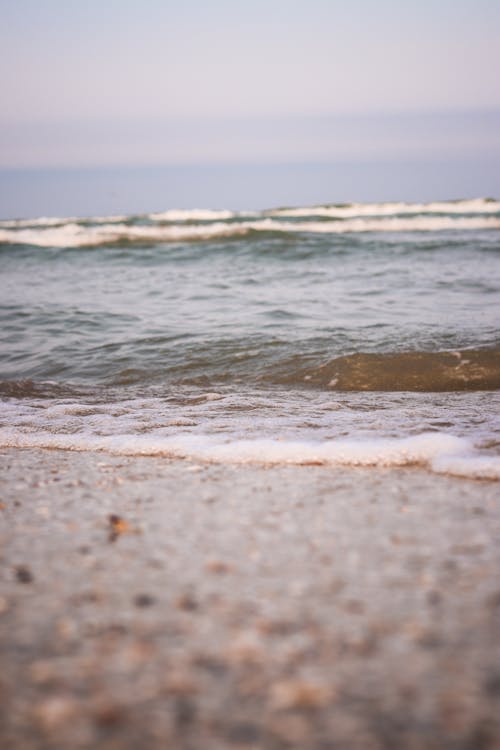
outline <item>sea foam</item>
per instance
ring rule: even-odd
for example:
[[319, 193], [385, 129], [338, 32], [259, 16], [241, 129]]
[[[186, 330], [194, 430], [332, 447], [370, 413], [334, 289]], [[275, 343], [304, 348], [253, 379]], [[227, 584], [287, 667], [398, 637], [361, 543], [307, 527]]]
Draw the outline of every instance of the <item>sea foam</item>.
[[430, 433], [403, 438], [380, 438], [322, 441], [309, 441], [269, 439], [240, 440], [233, 438], [208, 435], [182, 435], [166, 436], [159, 434], [140, 435], [136, 434], [104, 435], [81, 432], [70, 434], [57, 434], [45, 431], [27, 433], [9, 428], [1, 428], [0, 433], [0, 447], [63, 449], [75, 451], [98, 451], [117, 455], [138, 456], [162, 456], [167, 458], [190, 459], [204, 462], [228, 464], [293, 465], [301, 466], [316, 465], [326, 466], [379, 467], [423, 466], [433, 472], [474, 479], [500, 480], [500, 457], [477, 453], [469, 440], [444, 433]]
[[500, 212], [500, 201], [477, 198], [477, 199], [457, 201], [445, 201], [426, 203], [389, 202], [385, 203], [357, 203], [342, 205], [323, 205], [307, 207], [297, 207], [274, 209], [266, 213], [272, 216], [295, 217], [308, 217], [315, 216], [339, 218], [348, 218], [368, 216], [396, 216], [418, 214], [444, 214], [448, 215], [461, 214], [495, 214]]

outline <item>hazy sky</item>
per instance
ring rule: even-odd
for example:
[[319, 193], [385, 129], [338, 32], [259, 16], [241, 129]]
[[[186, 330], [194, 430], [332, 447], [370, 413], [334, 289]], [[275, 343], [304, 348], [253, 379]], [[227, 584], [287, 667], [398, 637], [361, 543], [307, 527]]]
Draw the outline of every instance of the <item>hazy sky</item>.
[[[335, 116], [441, 112], [480, 112], [499, 110], [500, 4], [497, 0], [349, 0], [254, 0], [244, 3], [237, 0], [85, 0], [0, 0], [0, 90], [3, 96], [0, 117], [0, 166], [131, 163], [264, 159], [337, 157], [346, 142], [347, 155], [361, 146], [371, 154], [380, 147], [380, 132], [371, 142], [368, 128], [354, 136], [349, 121]], [[485, 144], [482, 121], [494, 142], [495, 136], [482, 114], [464, 138]], [[284, 151], [279, 134], [281, 124], [295, 122]], [[326, 131], [337, 120], [336, 150]], [[438, 131], [433, 148], [446, 138], [446, 131]], [[395, 139], [404, 151], [403, 127]], [[410, 133], [413, 154], [420, 137]]]

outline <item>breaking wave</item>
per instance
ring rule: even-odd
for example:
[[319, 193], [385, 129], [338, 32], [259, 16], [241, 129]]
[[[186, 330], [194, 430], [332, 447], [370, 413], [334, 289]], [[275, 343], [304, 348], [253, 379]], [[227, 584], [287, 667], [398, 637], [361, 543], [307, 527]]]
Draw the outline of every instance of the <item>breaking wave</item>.
[[460, 231], [488, 229], [500, 230], [500, 217], [414, 217], [410, 218], [370, 219], [356, 219], [326, 222], [322, 221], [296, 222], [279, 221], [271, 218], [241, 222], [218, 222], [199, 224], [156, 226], [119, 223], [87, 226], [75, 222], [51, 227], [12, 229], [0, 229], [0, 244], [19, 244], [43, 247], [70, 248], [106, 245], [122, 242], [139, 243], [183, 242], [243, 236], [251, 232], [266, 233], [310, 233], [323, 235], [376, 232], [399, 232], [404, 233], [419, 232]]
[[328, 205], [308, 207], [284, 208], [276, 209], [269, 212], [270, 215], [277, 216], [297, 217], [316, 216], [339, 218], [349, 218], [367, 216], [393, 216], [429, 214], [444, 214], [448, 215], [461, 214], [494, 214], [500, 212], [500, 201], [478, 198], [473, 200], [444, 201], [428, 203], [411, 203], [399, 202], [377, 203], [358, 203], [342, 205]]
[[123, 242], [145, 243], [191, 242], [200, 240], [246, 236], [250, 233], [298, 234], [303, 233], [327, 235], [374, 232], [397, 233], [485, 230], [500, 230], [500, 202], [486, 199], [422, 204], [392, 203], [354, 204], [338, 206], [320, 206], [270, 209], [258, 212], [205, 209], [173, 209], [141, 216], [115, 216], [78, 219], [47, 218], [6, 220], [0, 222], [0, 243], [60, 248], [89, 247]]

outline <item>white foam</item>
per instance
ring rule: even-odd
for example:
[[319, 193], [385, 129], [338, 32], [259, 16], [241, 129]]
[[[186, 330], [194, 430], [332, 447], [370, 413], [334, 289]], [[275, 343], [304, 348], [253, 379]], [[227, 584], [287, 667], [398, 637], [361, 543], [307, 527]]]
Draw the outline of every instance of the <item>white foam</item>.
[[[318, 217], [343, 219], [368, 217], [377, 218], [427, 214], [440, 214], [451, 215], [462, 214], [488, 215], [500, 213], [500, 201], [482, 198], [454, 201], [441, 201], [426, 203], [389, 202], [383, 203], [355, 203], [343, 205], [323, 205], [270, 209], [259, 212], [253, 211], [233, 211], [226, 209], [208, 209], [204, 208], [184, 209], [172, 209], [148, 214], [147, 218], [153, 221], [163, 221], [172, 223], [223, 221], [237, 218], [280, 217], [285, 218]], [[0, 220], [0, 228], [9, 229], [19, 229], [37, 227], [53, 227], [76, 223], [109, 224], [126, 221], [134, 217], [123, 215], [84, 217], [46, 217]]]
[[87, 223], [96, 224], [102, 224], [124, 222], [132, 217], [125, 215], [110, 215], [112, 216], [101, 217], [95, 216], [79, 220]]
[[271, 219], [253, 223], [253, 228], [268, 231], [299, 232], [307, 232], [323, 234], [335, 234], [373, 232], [415, 232], [484, 229], [500, 229], [500, 218], [492, 217], [454, 217], [417, 216], [406, 218], [378, 218], [368, 219], [360, 218], [340, 221], [322, 222], [282, 222]]
[[500, 480], [500, 458], [496, 456], [472, 455], [461, 455], [457, 456], [449, 455], [435, 457], [431, 463], [432, 472], [446, 474], [467, 478], [471, 478], [495, 480]]
[[148, 215], [150, 219], [157, 221], [177, 222], [200, 221], [227, 220], [239, 215], [249, 216], [254, 214], [245, 213], [241, 214], [228, 210], [200, 209], [171, 209], [162, 212], [152, 213]]
[[4, 220], [0, 221], [0, 228], [13, 229], [18, 229], [38, 227], [49, 227], [62, 226], [70, 224], [86, 223], [93, 224], [103, 224], [121, 222], [125, 221], [129, 218], [125, 215], [110, 215], [112, 216], [100, 217], [97, 216], [84, 218], [74, 217], [42, 217], [27, 219]]
[[0, 229], [0, 242], [18, 244], [28, 244], [43, 247], [67, 248], [90, 246], [95, 246], [123, 241], [173, 242], [198, 240], [243, 235], [251, 231], [266, 232], [337, 234], [372, 232], [397, 232], [464, 231], [476, 229], [500, 229], [500, 218], [492, 217], [457, 217], [417, 216], [408, 218], [366, 219], [362, 218], [331, 222], [319, 221], [298, 222], [280, 221], [270, 218], [260, 220], [228, 223], [216, 222], [205, 224], [174, 225], [168, 226], [134, 225], [119, 223], [88, 227], [74, 222], [55, 227], [35, 229]]
[[185, 458], [198, 461], [231, 464], [348, 466], [357, 467], [395, 467], [421, 465], [437, 473], [469, 478], [500, 480], [500, 457], [476, 454], [469, 440], [446, 434], [432, 433], [404, 438], [382, 438], [320, 441], [307, 441], [268, 439], [241, 440], [208, 435], [181, 434], [169, 436], [158, 433], [101, 435], [84, 432], [73, 433], [25, 432], [10, 428], [1, 428], [0, 433], [0, 447], [45, 448], [79, 451], [101, 451], [113, 454], [134, 456], [143, 455]]
[[317, 206], [276, 209], [266, 212], [269, 216], [298, 217], [305, 217], [316, 216], [338, 218], [348, 218], [368, 216], [379, 216], [383, 217], [399, 215], [418, 214], [495, 214], [500, 212], [500, 202], [481, 198], [476, 199], [450, 202], [446, 201], [426, 203], [407, 203], [401, 202], [379, 203], [356, 203], [338, 206]]
[[15, 228], [44, 227], [50, 227], [64, 225], [70, 222], [75, 222], [79, 220], [75, 217], [37, 217], [39, 218], [4, 220], [0, 221], [0, 227], [5, 228]]
[[0, 242], [19, 244], [27, 244], [42, 247], [72, 248], [90, 246], [95, 246], [123, 241], [151, 241], [155, 242], [192, 240], [235, 235], [247, 232], [249, 228], [229, 224], [219, 223], [207, 225], [160, 227], [139, 225], [113, 224], [91, 227], [87, 227], [74, 223], [70, 223], [55, 228], [35, 230], [30, 229], [14, 230], [0, 230]]

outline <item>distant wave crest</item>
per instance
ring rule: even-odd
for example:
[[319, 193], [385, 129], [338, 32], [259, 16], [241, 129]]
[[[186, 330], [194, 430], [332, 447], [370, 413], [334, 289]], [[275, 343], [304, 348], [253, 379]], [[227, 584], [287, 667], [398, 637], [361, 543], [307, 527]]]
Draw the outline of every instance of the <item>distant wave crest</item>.
[[76, 219], [49, 218], [8, 220], [0, 222], [0, 244], [21, 244], [42, 247], [67, 248], [104, 246], [119, 243], [147, 243], [192, 242], [221, 238], [237, 238], [253, 233], [340, 235], [354, 233], [398, 233], [486, 230], [500, 230], [500, 201], [476, 199], [467, 201], [420, 204], [388, 203], [384, 204], [351, 204], [347, 206], [323, 206], [275, 209], [259, 212], [234, 212], [226, 210], [195, 209], [191, 210], [169, 210], [162, 213], [127, 217], [119, 216]]
[[479, 198], [470, 200], [426, 203], [373, 203], [268, 209], [260, 212], [205, 209], [173, 209], [141, 216], [114, 216], [79, 219], [74, 217], [68, 219], [51, 217], [0, 221], [0, 243], [60, 248], [90, 247], [120, 243], [150, 243], [189, 242], [222, 238], [237, 238], [252, 233], [278, 233], [335, 235], [372, 232], [387, 232], [398, 233], [483, 230], [500, 230], [500, 201]]

